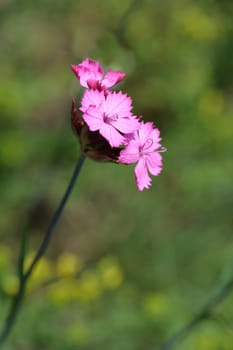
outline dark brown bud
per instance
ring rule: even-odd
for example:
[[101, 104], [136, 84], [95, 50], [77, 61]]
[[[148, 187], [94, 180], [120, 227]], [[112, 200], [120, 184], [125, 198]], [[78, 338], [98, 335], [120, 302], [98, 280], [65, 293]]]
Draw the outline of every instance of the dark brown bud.
[[75, 134], [79, 136], [81, 132], [81, 130], [84, 124], [84, 122], [79, 113], [76, 103], [74, 99], [72, 99], [71, 117], [71, 125], [73, 130]]
[[96, 161], [107, 162], [117, 162], [121, 149], [122, 148], [111, 147], [107, 140], [103, 137], [102, 137], [98, 131], [93, 132], [89, 130], [87, 125], [80, 115], [76, 103], [74, 99], [72, 101], [71, 118], [71, 122], [72, 128], [79, 140], [80, 146], [82, 150], [86, 155], [88, 157]]

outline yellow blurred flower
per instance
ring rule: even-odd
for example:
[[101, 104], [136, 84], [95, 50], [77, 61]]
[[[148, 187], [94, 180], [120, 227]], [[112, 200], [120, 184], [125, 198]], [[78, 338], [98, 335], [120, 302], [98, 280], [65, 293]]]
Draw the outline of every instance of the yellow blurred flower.
[[[53, 269], [52, 264], [48, 258], [44, 257], [42, 257], [39, 261], [34, 269], [30, 279], [29, 280], [28, 285], [28, 289], [29, 291], [43, 282], [47, 280], [53, 276]], [[26, 257], [24, 267], [24, 271], [26, 271], [32, 261], [34, 257], [34, 253], [30, 252], [28, 256]]]
[[150, 293], [144, 297], [143, 304], [143, 308], [146, 313], [151, 316], [159, 317], [162, 316], [167, 313], [167, 312], [169, 308], [169, 302], [168, 298], [165, 294], [159, 293]]
[[224, 350], [228, 350], [232, 349], [232, 334], [226, 332], [226, 331], [222, 332], [220, 329], [216, 328], [212, 329], [210, 329], [195, 336], [195, 344], [198, 350], [217, 350], [219, 349]]
[[77, 292], [79, 289], [79, 285], [77, 280], [73, 279], [65, 279], [55, 283], [49, 287], [48, 292], [49, 297], [52, 302], [58, 305], [63, 305], [71, 302], [75, 300], [77, 296]]
[[214, 337], [209, 334], [201, 334], [196, 338], [196, 342], [195, 342], [198, 349], [203, 350], [212, 350], [217, 349], [216, 345], [217, 345], [215, 337]]
[[199, 108], [200, 114], [204, 116], [205, 117], [212, 117], [218, 115], [223, 111], [224, 105], [224, 98], [222, 93], [218, 90], [209, 90], [199, 98]]
[[101, 287], [99, 279], [97, 275], [92, 271], [87, 271], [82, 275], [80, 279], [71, 278], [67, 278], [60, 281], [49, 287], [49, 295], [52, 301], [57, 304], [64, 304], [76, 301], [81, 302], [89, 302], [95, 299], [100, 295], [101, 291]]
[[119, 264], [115, 258], [111, 256], [107, 256], [100, 260], [98, 267], [100, 271], [101, 276], [101, 280], [103, 284], [104, 287], [113, 289], [118, 287], [122, 284], [124, 277], [123, 272]]
[[75, 276], [80, 270], [82, 268], [83, 264], [81, 260], [77, 255], [70, 253], [66, 253], [68, 252], [61, 254], [58, 258], [56, 266], [56, 271], [58, 276], [65, 277]]
[[86, 271], [82, 276], [79, 281], [79, 288], [77, 296], [77, 299], [84, 302], [88, 302], [93, 300], [97, 298], [100, 294], [102, 289], [101, 287], [100, 280], [97, 274], [93, 271]]
[[198, 41], [207, 41], [214, 40], [217, 36], [219, 32], [218, 24], [215, 19], [211, 18], [211, 17], [204, 13], [202, 9], [194, 6], [192, 6], [181, 11], [175, 14], [175, 20], [178, 26], [182, 31], [186, 35]]
[[5, 276], [5, 278], [3, 278], [2, 284], [2, 288], [4, 292], [11, 296], [13, 296], [17, 293], [19, 285], [19, 281], [17, 276], [15, 275], [10, 274], [10, 275]]

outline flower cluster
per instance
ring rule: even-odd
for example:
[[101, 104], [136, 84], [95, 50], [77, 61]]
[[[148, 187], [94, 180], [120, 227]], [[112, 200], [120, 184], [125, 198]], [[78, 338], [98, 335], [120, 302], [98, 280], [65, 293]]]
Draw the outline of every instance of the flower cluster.
[[78, 135], [83, 152], [92, 159], [100, 161], [113, 161], [117, 163], [128, 164], [137, 163], [135, 170], [135, 176], [138, 189], [141, 191], [145, 188], [149, 188], [151, 184], [151, 179], [148, 172], [156, 176], [162, 171], [162, 161], [161, 152], [164, 151], [160, 143], [161, 139], [159, 130], [150, 122], [145, 123], [132, 113], [132, 99], [127, 94], [120, 92], [114, 92], [108, 89], [114, 86], [125, 78], [125, 73], [118, 71], [108, 70], [105, 75], [99, 62], [94, 61], [87, 58], [78, 65], [71, 65], [72, 70], [85, 90], [79, 110], [83, 113], [81, 117], [74, 99], [72, 105], [72, 127], [76, 134]]

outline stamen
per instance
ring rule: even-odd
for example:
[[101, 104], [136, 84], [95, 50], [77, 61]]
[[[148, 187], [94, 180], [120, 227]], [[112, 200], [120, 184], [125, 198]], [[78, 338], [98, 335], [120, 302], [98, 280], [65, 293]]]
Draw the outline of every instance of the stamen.
[[119, 117], [117, 113], [110, 117], [111, 119], [111, 121], [117, 121]]
[[153, 144], [153, 139], [149, 138], [150, 139], [147, 139], [143, 147], [144, 152], [145, 151], [149, 149]]
[[157, 151], [160, 153], [166, 152], [167, 150], [167, 148], [163, 147], [162, 147]]
[[103, 121], [106, 123], [110, 123], [118, 120], [119, 117], [117, 113], [112, 115], [113, 116], [108, 116], [105, 112], [103, 115]]

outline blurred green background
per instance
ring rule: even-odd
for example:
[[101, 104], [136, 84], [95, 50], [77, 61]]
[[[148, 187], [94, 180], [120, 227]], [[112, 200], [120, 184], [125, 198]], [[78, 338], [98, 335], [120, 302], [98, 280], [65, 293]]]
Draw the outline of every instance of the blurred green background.
[[[143, 1], [115, 0], [38, 0], [1, 0], [0, 5], [0, 179], [0, 325], [6, 315], [11, 297], [16, 293], [18, 283], [16, 274], [19, 243], [25, 225], [29, 225], [30, 241], [29, 261], [68, 182], [79, 154], [78, 143], [70, 128], [71, 98], [82, 92], [69, 64], [77, 64], [87, 57], [101, 61], [105, 68], [119, 69], [127, 73], [127, 79], [118, 87], [133, 97], [135, 113], [153, 121], [161, 130], [164, 145], [169, 150], [164, 155], [164, 171], [154, 180], [150, 191], [138, 192], [134, 182], [133, 167], [87, 161], [45, 258], [40, 263], [28, 287], [27, 297], [15, 327], [6, 346], [7, 350], [72, 350], [125, 350], [154, 349], [171, 334], [191, 319], [216, 288], [233, 275], [233, 224], [232, 220], [233, 194], [232, 180], [233, 176], [232, 153], [233, 141], [233, 20], [233, 2], [229, 0], [147, 0]], [[229, 296], [214, 312], [210, 320], [202, 324], [177, 346], [175, 350], [233, 350], [233, 296]]]

